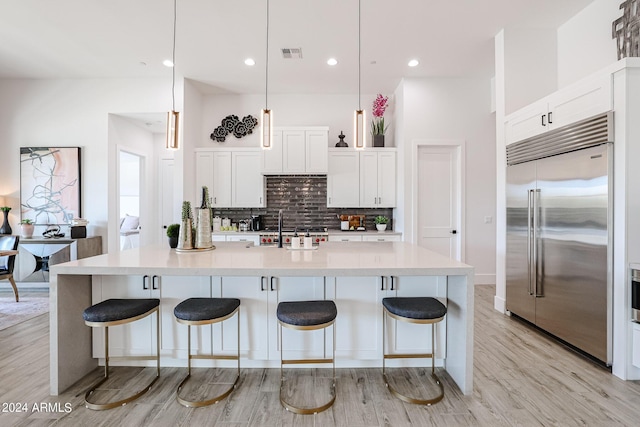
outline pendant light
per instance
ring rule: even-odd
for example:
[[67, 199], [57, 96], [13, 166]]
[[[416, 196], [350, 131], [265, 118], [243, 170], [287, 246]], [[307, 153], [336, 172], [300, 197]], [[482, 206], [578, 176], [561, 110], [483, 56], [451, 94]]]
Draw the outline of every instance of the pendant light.
[[265, 107], [260, 112], [262, 129], [261, 130], [261, 147], [264, 149], [269, 149], [272, 147], [273, 125], [273, 115], [272, 111], [268, 106], [268, 74], [269, 52], [269, 0], [266, 0], [266, 45], [265, 68]]
[[365, 112], [361, 107], [361, 0], [358, 0], [358, 108], [354, 114], [354, 133], [355, 149], [364, 149], [366, 144], [366, 139], [365, 126], [366, 116]]
[[177, 2], [178, 0], [174, 0], [174, 11], [173, 30], [172, 67], [172, 110], [168, 112], [167, 119], [166, 149], [177, 150], [179, 147], [179, 123], [180, 113], [175, 110], [175, 63], [176, 41]]

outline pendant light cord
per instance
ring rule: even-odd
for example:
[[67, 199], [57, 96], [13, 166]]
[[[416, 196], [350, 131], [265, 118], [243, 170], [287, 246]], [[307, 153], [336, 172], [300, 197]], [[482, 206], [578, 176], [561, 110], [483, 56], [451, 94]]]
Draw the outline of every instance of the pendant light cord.
[[268, 68], [269, 60], [269, 8], [269, 0], [267, 0], [266, 3], [266, 49], [265, 72], [265, 109], [269, 110], [268, 109], [268, 72], [269, 66]]
[[172, 60], [173, 64], [172, 71], [172, 111], [175, 111], [175, 63], [176, 41], [176, 34], [177, 12], [177, 0], [174, 0], [174, 9], [173, 32], [173, 39]]
[[361, 104], [361, 0], [359, 0], [358, 3], [358, 109], [362, 111]]

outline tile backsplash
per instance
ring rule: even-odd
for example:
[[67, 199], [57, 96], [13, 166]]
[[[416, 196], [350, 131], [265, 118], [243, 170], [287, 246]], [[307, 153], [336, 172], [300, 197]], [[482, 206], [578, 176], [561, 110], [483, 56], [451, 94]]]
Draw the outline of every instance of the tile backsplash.
[[366, 229], [375, 229], [374, 218], [378, 215], [385, 215], [391, 219], [387, 229], [393, 229], [393, 208], [327, 208], [327, 175], [275, 175], [277, 176], [266, 176], [267, 208], [243, 209], [236, 208], [222, 209], [214, 209], [214, 215], [229, 218], [234, 222], [244, 219], [248, 219], [252, 215], [262, 215], [265, 227], [272, 229], [277, 228], [278, 209], [283, 209], [284, 216], [283, 225], [285, 229], [296, 228], [303, 230], [310, 227], [327, 227], [331, 229], [339, 229], [341, 225], [337, 215], [366, 215], [365, 225]]

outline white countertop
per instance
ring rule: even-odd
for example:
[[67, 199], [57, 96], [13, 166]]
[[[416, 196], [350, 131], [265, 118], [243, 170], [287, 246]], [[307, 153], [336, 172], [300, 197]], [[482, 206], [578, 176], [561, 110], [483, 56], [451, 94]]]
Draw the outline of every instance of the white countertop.
[[291, 250], [265, 246], [250, 246], [242, 242], [215, 242], [216, 250], [201, 252], [177, 252], [166, 245], [148, 246], [55, 265], [51, 267], [51, 274], [105, 275], [125, 275], [146, 274], [150, 275], [231, 276], [263, 275], [282, 276], [367, 276], [390, 275], [473, 275], [473, 267], [448, 258], [410, 243], [400, 242], [390, 242], [324, 243], [315, 250]]

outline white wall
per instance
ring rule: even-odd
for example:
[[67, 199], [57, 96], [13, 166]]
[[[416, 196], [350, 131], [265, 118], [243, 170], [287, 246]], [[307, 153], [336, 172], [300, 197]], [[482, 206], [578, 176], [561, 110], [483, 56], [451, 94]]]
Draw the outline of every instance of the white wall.
[[168, 111], [171, 105], [170, 82], [164, 79], [97, 79], [75, 80], [38, 80], [17, 79], [13, 80], [0, 80], [0, 159], [3, 165], [0, 183], [0, 195], [12, 197], [12, 226], [16, 230], [19, 219], [19, 146], [82, 146], [82, 216], [90, 221], [88, 235], [103, 235], [103, 246], [107, 250], [108, 194], [114, 192], [115, 183], [108, 180], [108, 169], [114, 165], [114, 153], [108, 151], [108, 117], [110, 113], [126, 113]]
[[558, 28], [558, 86], [561, 88], [593, 73], [617, 61], [616, 43], [612, 36], [612, 22], [623, 14], [619, 7], [622, 0], [596, 0]]
[[[464, 140], [466, 149], [465, 192], [465, 223], [462, 231], [465, 235], [465, 262], [475, 267], [478, 283], [495, 283], [495, 222], [484, 224], [484, 216], [495, 218], [496, 192], [495, 118], [491, 111], [490, 80], [442, 78], [429, 79], [406, 79], [401, 82], [403, 119], [402, 140], [397, 143], [400, 151], [398, 169], [402, 184], [399, 199], [411, 202], [413, 191], [412, 185], [413, 179], [411, 143], [419, 139]], [[411, 222], [412, 207], [405, 201], [400, 221], [407, 240], [414, 234]]]
[[[353, 115], [358, 103], [357, 95], [344, 95], [300, 94], [294, 95], [269, 95], [269, 107], [274, 113], [274, 127], [295, 126], [330, 126], [329, 145], [334, 146], [339, 141], [338, 136], [342, 130], [346, 136], [345, 141], [353, 147]], [[251, 115], [259, 119], [260, 110], [264, 107], [264, 94], [258, 95], [209, 95], [204, 97], [202, 115], [202, 139], [195, 145], [200, 147], [225, 146], [259, 146], [259, 136], [257, 132], [237, 140], [233, 135], [228, 135], [224, 143], [218, 143], [211, 140], [209, 136], [220, 123], [223, 118], [232, 114], [237, 115], [240, 119], [244, 116]], [[383, 94], [390, 97], [390, 104], [384, 115], [386, 123], [390, 124], [385, 140], [386, 146], [394, 146], [394, 131], [396, 124], [394, 120], [394, 105], [393, 94]], [[363, 95], [361, 104], [367, 115], [367, 123], [371, 122], [371, 108], [375, 95]], [[367, 143], [369, 146], [371, 137], [367, 136]]]

